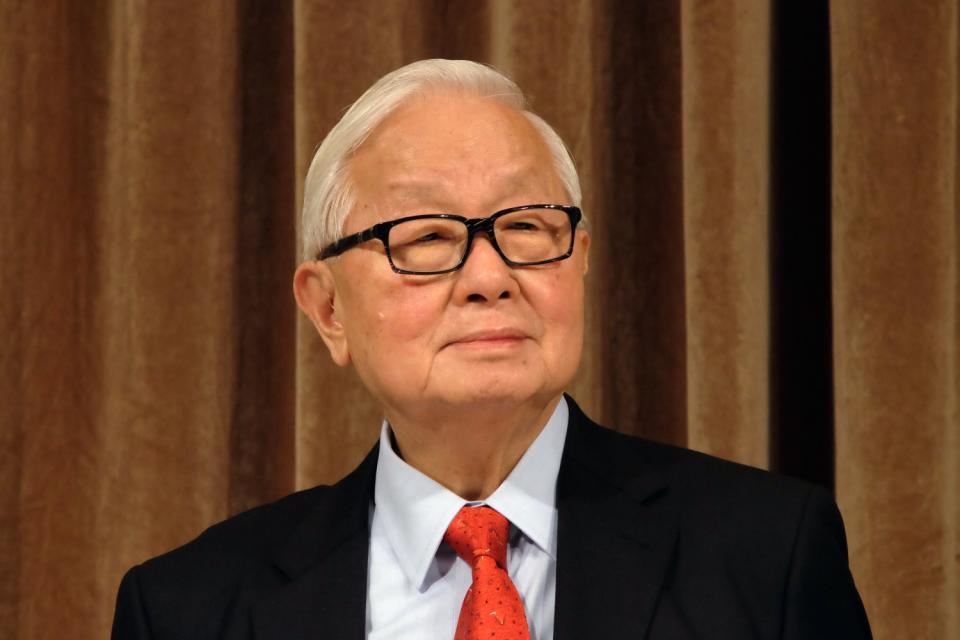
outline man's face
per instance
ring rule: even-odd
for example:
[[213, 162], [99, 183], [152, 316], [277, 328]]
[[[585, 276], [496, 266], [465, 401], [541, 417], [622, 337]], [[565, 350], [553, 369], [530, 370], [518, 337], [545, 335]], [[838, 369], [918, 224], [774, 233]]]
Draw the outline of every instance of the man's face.
[[[403, 412], [463, 407], [476, 403], [549, 402], [563, 391], [574, 375], [581, 355], [583, 326], [583, 281], [589, 237], [580, 230], [571, 259], [541, 266], [512, 268], [506, 265], [483, 234], [477, 236], [465, 265], [457, 272], [437, 276], [403, 275], [392, 272], [380, 241], [369, 241], [328, 262], [335, 285], [332, 322], [341, 330], [330, 350], [340, 365], [352, 361], [366, 386], [389, 408]], [[356, 152], [349, 165], [357, 203], [347, 218], [344, 236], [384, 221], [415, 214], [445, 212], [478, 219], [508, 207], [538, 203], [566, 204], [569, 200], [553, 166], [553, 160], [542, 138], [522, 114], [498, 102], [454, 94], [437, 94], [411, 100], [392, 114]]]

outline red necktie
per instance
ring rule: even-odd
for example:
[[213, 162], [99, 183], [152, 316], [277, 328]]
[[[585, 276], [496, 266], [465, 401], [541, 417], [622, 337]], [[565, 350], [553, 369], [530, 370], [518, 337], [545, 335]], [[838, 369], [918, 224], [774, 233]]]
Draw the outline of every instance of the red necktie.
[[506, 570], [506, 552], [509, 523], [502, 515], [488, 507], [463, 507], [448, 526], [444, 539], [462, 559], [472, 566], [473, 582], [464, 599], [459, 618], [454, 640], [529, 640], [530, 635], [522, 601]]

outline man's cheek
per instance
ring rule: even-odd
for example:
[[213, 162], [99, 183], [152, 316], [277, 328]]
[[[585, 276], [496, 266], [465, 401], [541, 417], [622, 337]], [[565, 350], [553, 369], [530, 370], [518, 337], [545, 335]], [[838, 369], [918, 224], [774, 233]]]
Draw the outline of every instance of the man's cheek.
[[383, 313], [377, 316], [378, 325], [382, 327], [385, 335], [389, 335], [393, 340], [402, 341], [420, 342], [426, 340], [442, 318], [443, 310], [425, 295], [423, 299], [417, 300], [406, 300], [390, 309], [382, 309]]

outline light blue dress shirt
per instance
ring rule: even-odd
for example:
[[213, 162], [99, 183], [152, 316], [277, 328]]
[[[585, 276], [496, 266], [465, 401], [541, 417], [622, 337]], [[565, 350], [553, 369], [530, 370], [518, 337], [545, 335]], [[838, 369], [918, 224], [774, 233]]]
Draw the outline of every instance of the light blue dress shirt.
[[556, 485], [569, 416], [566, 401], [562, 397], [550, 419], [503, 483], [484, 501], [468, 502], [404, 462], [391, 447], [388, 423], [382, 425], [371, 520], [367, 609], [367, 637], [371, 640], [453, 640], [463, 598], [472, 582], [471, 568], [441, 538], [454, 515], [466, 504], [486, 504], [504, 515], [511, 523], [507, 567], [524, 603], [532, 640], [553, 640], [557, 542]]

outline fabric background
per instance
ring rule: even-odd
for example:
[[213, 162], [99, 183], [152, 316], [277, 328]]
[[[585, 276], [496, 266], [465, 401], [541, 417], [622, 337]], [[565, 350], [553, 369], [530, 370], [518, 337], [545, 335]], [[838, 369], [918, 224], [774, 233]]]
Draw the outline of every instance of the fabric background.
[[958, 10], [955, 2], [718, 0], [637, 2], [624, 0], [185, 2], [0, 0], [0, 639], [101, 638], [108, 634], [115, 591], [125, 567], [186, 541], [216, 520], [301, 487], [335, 480], [356, 464], [375, 438], [380, 414], [353, 374], [336, 368], [293, 304], [290, 282], [297, 259], [296, 219], [303, 176], [311, 154], [345, 107], [379, 75], [423, 57], [467, 57], [494, 64], [514, 77], [570, 145], [582, 172], [592, 243], [585, 360], [571, 392], [594, 418], [615, 428], [811, 479], [834, 489], [847, 523], [852, 566], [878, 639], [955, 637], [960, 625], [960, 431], [958, 427]]

